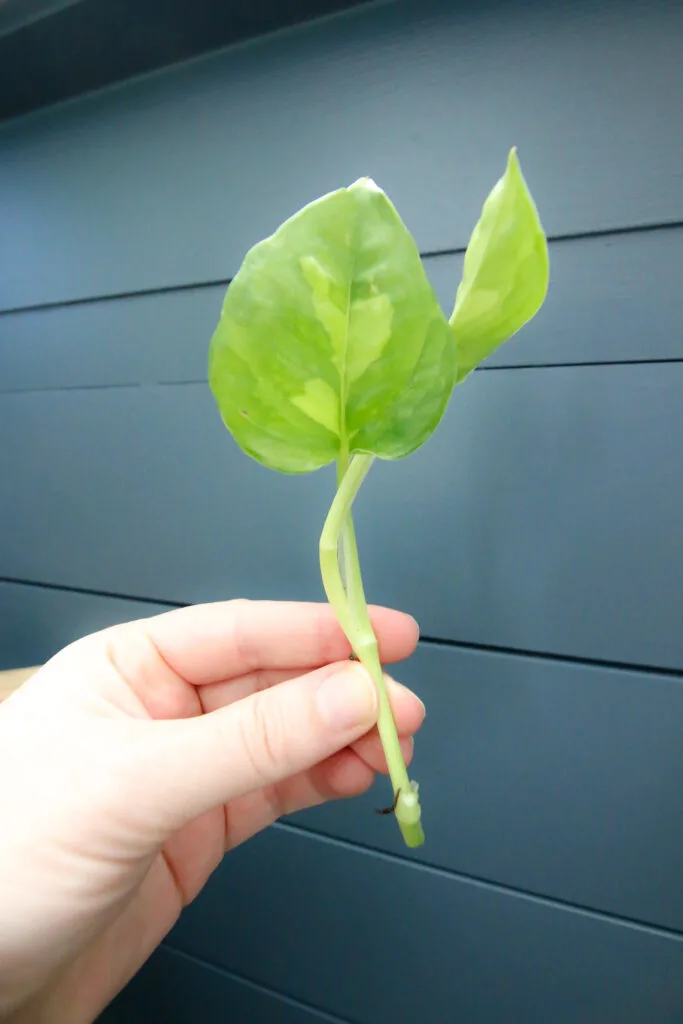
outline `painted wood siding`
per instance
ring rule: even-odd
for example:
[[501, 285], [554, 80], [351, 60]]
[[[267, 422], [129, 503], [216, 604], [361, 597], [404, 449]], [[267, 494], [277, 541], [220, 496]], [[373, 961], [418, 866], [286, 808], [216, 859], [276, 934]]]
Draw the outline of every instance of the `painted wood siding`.
[[683, 258], [683, 6], [662, 1], [588, 0], [567, 4], [390, 1], [231, 48], [0, 127], [0, 564], [0, 668], [34, 663], [82, 633], [178, 604], [236, 596], [321, 599], [316, 543], [335, 483], [331, 471], [296, 480], [267, 472], [241, 454], [222, 427], [206, 382], [207, 349], [226, 285], [246, 249], [311, 197], [368, 173], [387, 189], [414, 233], [445, 311], [450, 311], [469, 233], [512, 144], [516, 146], [551, 240], [551, 290], [542, 314], [457, 392], [437, 435], [408, 461], [375, 467], [358, 502], [357, 523], [368, 596], [415, 613], [423, 634], [417, 654], [396, 673], [425, 698], [429, 712], [416, 749], [428, 843], [415, 853], [401, 847], [391, 823], [373, 814], [385, 787], [359, 800], [295, 815], [231, 855], [168, 939], [103, 1019], [116, 1021], [425, 1024], [673, 1024], [683, 1019], [683, 527], [683, 300], [678, 279]]

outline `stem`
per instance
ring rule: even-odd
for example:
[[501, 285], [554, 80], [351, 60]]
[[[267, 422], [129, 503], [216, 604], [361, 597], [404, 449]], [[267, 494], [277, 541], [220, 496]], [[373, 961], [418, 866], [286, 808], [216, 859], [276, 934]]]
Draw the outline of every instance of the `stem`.
[[[344, 518], [338, 543], [339, 558], [342, 570], [342, 576], [347, 596], [349, 610], [352, 615], [355, 610], [359, 612], [364, 609], [367, 616], [367, 606], [360, 571], [355, 532], [351, 509], [351, 505], [358, 490], [375, 457], [371, 457], [367, 469], [348, 505], [348, 510]], [[349, 458], [348, 451], [343, 449], [337, 462], [337, 488], [341, 487], [345, 476], [349, 468]]]
[[424, 842], [417, 785], [409, 779], [387, 693], [375, 635], [370, 621], [363, 587], [351, 510], [351, 506], [374, 460], [373, 455], [358, 455], [349, 463], [347, 452], [341, 452], [338, 464], [338, 488], [320, 537], [320, 561], [322, 578], [327, 596], [356, 656], [371, 676], [377, 688], [379, 703], [378, 729], [394, 792], [399, 794], [395, 812], [406, 846], [416, 847]]

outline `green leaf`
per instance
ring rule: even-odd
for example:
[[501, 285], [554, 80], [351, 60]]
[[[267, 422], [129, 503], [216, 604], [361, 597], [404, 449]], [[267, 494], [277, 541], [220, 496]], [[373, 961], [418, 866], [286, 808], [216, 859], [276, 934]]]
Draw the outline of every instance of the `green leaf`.
[[309, 204], [249, 252], [227, 291], [209, 354], [209, 382], [226, 426], [245, 452], [267, 466], [290, 474], [313, 471], [345, 455], [363, 451], [387, 459], [402, 458], [429, 438], [443, 415], [456, 379], [456, 348], [451, 331], [426, 276], [415, 243], [386, 194], [367, 178]]
[[534, 203], [522, 174], [515, 150], [511, 149], [506, 171], [484, 202], [480, 218], [472, 234], [465, 256], [463, 273], [450, 322], [455, 336], [458, 356], [458, 384], [480, 363], [528, 322], [539, 310], [547, 293], [549, 277], [549, 258], [546, 238]]

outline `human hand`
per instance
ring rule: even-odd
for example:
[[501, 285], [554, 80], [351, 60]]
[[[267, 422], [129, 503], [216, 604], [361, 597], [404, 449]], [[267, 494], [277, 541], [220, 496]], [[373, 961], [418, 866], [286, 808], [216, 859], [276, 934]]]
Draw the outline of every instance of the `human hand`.
[[[349, 647], [328, 605], [236, 601], [188, 608], [104, 630], [65, 648], [0, 707], [0, 1017], [21, 1024], [82, 1024], [93, 1021], [157, 946], [230, 849], [282, 816], [327, 800], [361, 794], [386, 767], [376, 728], [376, 689], [360, 665], [348, 660]], [[419, 636], [413, 619], [397, 612], [375, 608], [370, 611], [384, 664], [409, 656]], [[411, 692], [388, 679], [389, 694], [406, 761], [412, 755], [412, 736], [422, 723], [424, 708]]]

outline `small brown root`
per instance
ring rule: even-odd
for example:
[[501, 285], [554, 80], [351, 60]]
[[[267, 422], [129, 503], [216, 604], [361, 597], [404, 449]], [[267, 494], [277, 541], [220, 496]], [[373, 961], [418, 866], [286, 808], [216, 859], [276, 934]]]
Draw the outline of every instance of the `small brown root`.
[[376, 809], [376, 813], [382, 815], [388, 815], [394, 813], [396, 809], [400, 793], [400, 787], [396, 792], [393, 803], [390, 807], [382, 809]]

